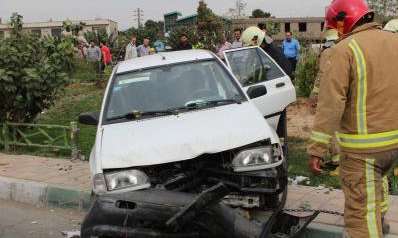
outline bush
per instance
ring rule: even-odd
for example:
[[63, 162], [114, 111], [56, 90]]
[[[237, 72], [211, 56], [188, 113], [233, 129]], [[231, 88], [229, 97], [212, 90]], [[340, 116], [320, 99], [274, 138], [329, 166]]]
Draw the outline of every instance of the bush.
[[300, 61], [297, 68], [296, 75], [296, 84], [298, 87], [299, 95], [305, 97], [309, 97], [313, 88], [315, 80], [317, 76], [318, 68], [318, 63], [319, 53], [311, 50], [306, 49], [302, 52]]
[[30, 122], [40, 113], [52, 105], [56, 97], [65, 87], [68, 83], [67, 72], [72, 69], [74, 52], [73, 43], [73, 38], [64, 37], [60, 38], [55, 38], [49, 37], [40, 39], [35, 35], [31, 33], [22, 31], [22, 16], [14, 13], [11, 19], [11, 25], [12, 29], [10, 38], [0, 40], [0, 121], [25, 122]]

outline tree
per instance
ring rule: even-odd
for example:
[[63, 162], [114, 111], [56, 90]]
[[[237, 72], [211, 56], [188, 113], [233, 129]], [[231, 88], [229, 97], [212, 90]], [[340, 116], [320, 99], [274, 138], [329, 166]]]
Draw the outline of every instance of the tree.
[[382, 21], [386, 21], [390, 18], [397, 15], [398, 9], [398, 0], [367, 0], [367, 2], [370, 8], [374, 10], [376, 17], [377, 18]]
[[251, 18], [267, 18], [271, 17], [271, 14], [268, 12], [264, 12], [264, 11], [260, 9], [257, 9], [253, 10]]
[[186, 34], [188, 36], [189, 40], [189, 41], [192, 45], [196, 45], [199, 42], [200, 38], [199, 40], [200, 37], [198, 33], [197, 27], [195, 25], [193, 26], [182, 26], [173, 28], [169, 33], [168, 42], [170, 46], [174, 49], [179, 45], [179, 38], [182, 33]]
[[247, 3], [246, 3], [242, 0], [236, 0], [234, 8], [229, 8], [228, 11], [227, 16], [231, 17], [233, 19], [237, 19], [241, 18], [245, 16], [244, 10], [246, 9]]
[[35, 34], [22, 30], [22, 16], [15, 13], [11, 16], [10, 25], [12, 28], [10, 38], [0, 40], [0, 121], [25, 122], [31, 122], [40, 113], [51, 106], [56, 98], [63, 90], [68, 83], [67, 72], [71, 70], [74, 54], [73, 41], [73, 37], [46, 37], [40, 38]]
[[216, 46], [223, 38], [223, 30], [224, 28], [222, 19], [214, 14], [211, 9], [208, 8], [206, 3], [203, 0], [199, 1], [199, 6], [197, 10], [198, 15], [197, 28], [198, 32], [200, 33], [199, 40], [204, 46], [205, 48], [210, 50], [215, 51]]

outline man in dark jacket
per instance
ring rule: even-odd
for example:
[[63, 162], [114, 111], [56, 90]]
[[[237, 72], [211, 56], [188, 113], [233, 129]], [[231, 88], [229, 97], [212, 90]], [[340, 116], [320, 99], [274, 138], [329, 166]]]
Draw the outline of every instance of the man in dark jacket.
[[285, 56], [281, 49], [275, 46], [271, 37], [267, 36], [265, 32], [257, 27], [253, 26], [246, 29], [242, 34], [241, 38], [243, 42], [246, 46], [260, 46], [269, 56], [273, 58], [276, 62], [283, 70], [287, 75], [292, 76], [292, 71], [291, 64]]
[[179, 44], [176, 49], [177, 50], [187, 50], [192, 49], [192, 45], [190, 44], [188, 40], [188, 36], [184, 33], [182, 33], [179, 37]]

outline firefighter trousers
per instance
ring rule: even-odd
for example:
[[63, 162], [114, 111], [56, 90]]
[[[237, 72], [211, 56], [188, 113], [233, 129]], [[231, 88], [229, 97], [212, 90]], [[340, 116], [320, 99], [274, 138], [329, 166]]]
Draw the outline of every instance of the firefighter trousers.
[[345, 199], [345, 209], [344, 213], [345, 227], [349, 237], [354, 238], [379, 238], [383, 237], [382, 220], [388, 208], [388, 182], [387, 175], [393, 164], [398, 158], [398, 150], [394, 150], [371, 154], [342, 153], [340, 164], [340, 177]]

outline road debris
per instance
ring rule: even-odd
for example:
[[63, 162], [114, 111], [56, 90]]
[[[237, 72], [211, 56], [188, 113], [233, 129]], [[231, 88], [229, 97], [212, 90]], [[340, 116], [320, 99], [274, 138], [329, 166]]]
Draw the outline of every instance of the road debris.
[[62, 231], [62, 235], [66, 236], [66, 238], [80, 238], [80, 231]]

